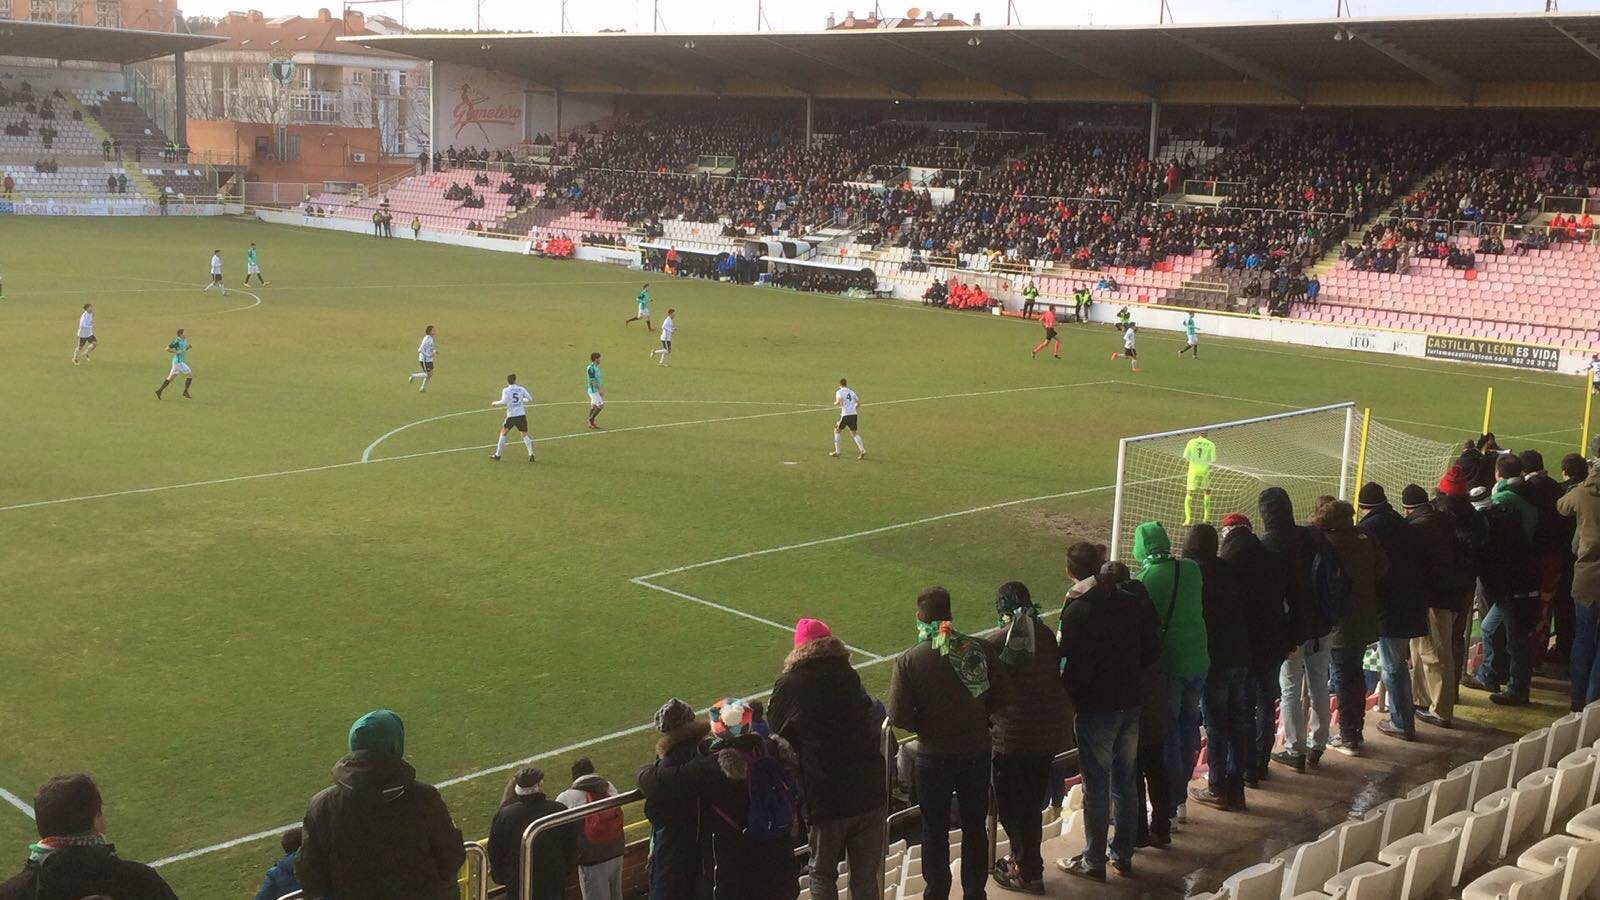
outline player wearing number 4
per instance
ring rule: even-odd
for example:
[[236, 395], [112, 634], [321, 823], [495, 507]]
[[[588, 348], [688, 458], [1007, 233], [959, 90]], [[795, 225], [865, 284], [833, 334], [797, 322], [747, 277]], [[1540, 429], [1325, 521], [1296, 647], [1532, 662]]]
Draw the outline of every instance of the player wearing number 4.
[[516, 383], [516, 374], [509, 374], [500, 399], [490, 405], [506, 407], [505, 418], [499, 434], [495, 451], [489, 459], [499, 461], [509, 432], [514, 428], [521, 432], [523, 442], [528, 452], [528, 458], [530, 463], [535, 461], [534, 447], [529, 432], [526, 413], [526, 405], [533, 402], [533, 398], [527, 389]]
[[833, 434], [833, 450], [830, 457], [839, 457], [841, 444], [840, 438], [843, 430], [848, 429], [859, 452], [858, 459], [864, 459], [866, 455], [864, 444], [858, 430], [858, 420], [859, 396], [848, 387], [846, 379], [841, 377], [834, 404], [842, 410]]
[[586, 381], [587, 393], [590, 405], [588, 417], [588, 427], [592, 429], [600, 429], [595, 420], [602, 410], [604, 405], [603, 387], [601, 370], [599, 363], [602, 355], [598, 352], [591, 352], [590, 361], [586, 369]]
[[427, 325], [418, 349], [418, 358], [420, 371], [408, 376], [408, 383], [421, 379], [422, 384], [418, 392], [426, 392], [434, 372], [436, 351], [435, 336], [435, 326]]
[[1192, 525], [1193, 496], [1197, 491], [1201, 492], [1203, 499], [1202, 521], [1209, 521], [1212, 511], [1212, 494], [1209, 481], [1210, 469], [1216, 458], [1216, 446], [1208, 437], [1205, 431], [1188, 441], [1183, 452], [1183, 458], [1188, 463], [1184, 504], [1184, 526]]
[[223, 262], [219, 250], [214, 250], [210, 265], [211, 281], [202, 289], [202, 293], [208, 291], [214, 287], [218, 288], [224, 297], [227, 292], [223, 280]]

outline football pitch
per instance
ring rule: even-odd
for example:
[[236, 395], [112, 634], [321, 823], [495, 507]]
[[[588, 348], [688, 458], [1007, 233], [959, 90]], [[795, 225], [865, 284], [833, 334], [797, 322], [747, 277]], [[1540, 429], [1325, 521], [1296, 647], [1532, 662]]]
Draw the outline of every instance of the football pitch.
[[[1019, 578], [1046, 610], [1058, 608], [1063, 548], [1077, 537], [1107, 538], [1117, 437], [1350, 400], [1417, 436], [1456, 441], [1479, 428], [1485, 387], [1495, 387], [1495, 428], [1507, 446], [1540, 448], [1551, 468], [1578, 443], [1578, 378], [1202, 337], [1200, 359], [1178, 358], [1176, 334], [1143, 333], [1141, 373], [1107, 358], [1121, 342], [1108, 326], [1064, 326], [1064, 359], [1029, 358], [1038, 325], [974, 314], [661, 277], [609, 267], [230, 220], [8, 218], [0, 223], [5, 382], [0, 392], [0, 616], [0, 673], [0, 859], [9, 875], [34, 832], [20, 807], [50, 774], [87, 769], [102, 781], [111, 836], [125, 857], [156, 861], [182, 897], [244, 896], [278, 853], [275, 839], [233, 841], [297, 821], [343, 751], [347, 727], [360, 712], [387, 705], [406, 719], [408, 758], [444, 795], [469, 839], [484, 836], [510, 766], [536, 757], [556, 785], [579, 754], [625, 789], [654, 744], [643, 723], [672, 694], [701, 707], [720, 696], [765, 691], [780, 668], [797, 616], [825, 618], [853, 649], [870, 690], [885, 690], [890, 657], [913, 641], [913, 596], [930, 583], [952, 589], [959, 626], [992, 626], [994, 587]], [[490, 407], [511, 371], [530, 389], [538, 463], [513, 439], [500, 463], [489, 462], [502, 411]], [[867, 460], [828, 458], [838, 378], [859, 392]], [[656, 334], [624, 322], [642, 281], [651, 280], [655, 316], [678, 309], [671, 365], [655, 366]], [[192, 342], [193, 400], [153, 394], [169, 367], [164, 347], [180, 326]], [[424, 325], [438, 326], [438, 373], [426, 394], [406, 383]], [[602, 352], [607, 402], [599, 431], [587, 430], [584, 370], [590, 351]], [[93, 302], [99, 348], [86, 366], [69, 363], [82, 303]], [[230, 294], [202, 293], [213, 248], [223, 251]], [[237, 289], [252, 240], [271, 286]]]

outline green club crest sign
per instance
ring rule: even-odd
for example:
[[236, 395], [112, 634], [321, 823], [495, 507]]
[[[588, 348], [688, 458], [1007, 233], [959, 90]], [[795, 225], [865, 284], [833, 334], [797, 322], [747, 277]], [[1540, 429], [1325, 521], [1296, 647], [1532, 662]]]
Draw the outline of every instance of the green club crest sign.
[[268, 72], [271, 79], [280, 85], [287, 86], [292, 82], [295, 71], [295, 64], [291, 58], [275, 58], [268, 63]]

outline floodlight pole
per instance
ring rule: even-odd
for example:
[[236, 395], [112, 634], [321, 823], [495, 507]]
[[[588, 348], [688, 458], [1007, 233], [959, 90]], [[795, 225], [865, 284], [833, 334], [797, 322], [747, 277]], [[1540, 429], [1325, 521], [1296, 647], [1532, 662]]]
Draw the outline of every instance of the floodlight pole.
[[1336, 0], [1335, 19], [1352, 15], [1349, 5], [1349, 0]]
[[756, 31], [761, 31], [764, 23], [767, 31], [771, 31], [772, 27], [768, 19], [764, 10], [764, 0], [757, 0]]
[[559, 0], [559, 11], [560, 17], [559, 30], [562, 34], [574, 30], [567, 12], [567, 0]]
[[1015, 18], [1015, 24], [1019, 26], [1022, 24], [1020, 16], [1020, 12], [1017, 8], [1015, 0], [1007, 0], [1006, 21], [1006, 26], [1009, 27], [1013, 25], [1013, 18]]
[[1158, 0], [1159, 4], [1158, 11], [1158, 24], [1165, 24], [1172, 21], [1175, 21], [1168, 0]]
[[652, 31], [654, 32], [667, 30], [659, 10], [660, 4], [660, 0], [652, 0], [653, 12]]

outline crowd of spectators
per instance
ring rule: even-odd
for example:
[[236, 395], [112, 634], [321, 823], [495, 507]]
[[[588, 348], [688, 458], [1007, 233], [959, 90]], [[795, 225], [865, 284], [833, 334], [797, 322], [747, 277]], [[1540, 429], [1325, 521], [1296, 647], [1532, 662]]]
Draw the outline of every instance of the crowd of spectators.
[[[704, 716], [676, 697], [657, 710], [655, 751], [634, 775], [650, 826], [648, 875], [652, 900], [796, 898], [801, 867], [794, 850], [808, 846], [811, 897], [837, 896], [839, 862], [847, 862], [851, 896], [876, 895], [893, 793], [879, 739], [882, 722], [916, 735], [893, 772], [921, 814], [923, 874], [929, 895], [946, 896], [953, 888], [947, 828], [959, 823], [963, 895], [983, 897], [986, 884], [1042, 894], [1041, 813], [1060, 815], [1058, 754], [1076, 747], [1083, 790], [1084, 850], [1055, 864], [1067, 874], [1099, 882], [1111, 870], [1132, 877], [1139, 848], [1168, 845], [1188, 803], [1241, 814], [1273, 767], [1315, 773], [1329, 751], [1350, 757], [1372, 752], [1365, 702], [1375, 678], [1387, 696], [1374, 730], [1388, 740], [1445, 742], [1453, 719], [1460, 689], [1484, 690], [1498, 706], [1526, 705], [1535, 668], [1543, 660], [1569, 666], [1571, 709], [1600, 700], [1600, 471], [1573, 453], [1551, 474], [1538, 451], [1510, 452], [1489, 433], [1465, 444], [1431, 489], [1405, 484], [1396, 504], [1383, 484], [1362, 484], [1355, 504], [1323, 495], [1301, 519], [1282, 487], [1261, 490], [1253, 510], [1206, 510], [1177, 545], [1159, 520], [1138, 524], [1127, 561], [1108, 559], [1103, 546], [1079, 541], [1066, 550], [1067, 591], [1058, 629], [1048, 627], [1026, 584], [1007, 581], [994, 592], [999, 628], [975, 635], [957, 627], [948, 590], [929, 586], [905, 604], [918, 640], [894, 659], [886, 698], [872, 698], [851, 663], [851, 650], [822, 620], [800, 618], [767, 705], [731, 697], [717, 700]], [[300, 828], [288, 832], [257, 896], [298, 888], [309, 896], [450, 898], [465, 857], [461, 834], [439, 794], [406, 761], [405, 728], [396, 712], [380, 708], [355, 720], [330, 785], [311, 799]], [[96, 782], [83, 774], [52, 777], [34, 795], [38, 839], [20, 873], [0, 885], [0, 898], [175, 897], [156, 871], [116, 856]], [[575, 873], [585, 900], [620, 900], [624, 817], [613, 807], [546, 831], [534, 841], [531, 894], [555, 900]], [[486, 850], [495, 881], [519, 887], [522, 834], [536, 820], [614, 796], [619, 789], [586, 758], [575, 760], [564, 788], [534, 766], [518, 770], [505, 785]], [[1011, 850], [991, 860], [985, 818], [991, 789]], [[1467, 643], [1476, 623], [1483, 636], [1483, 660], [1469, 668]], [[1203, 724], [1210, 771], [1193, 785]], [[1284, 741], [1275, 749], [1280, 708]]]

